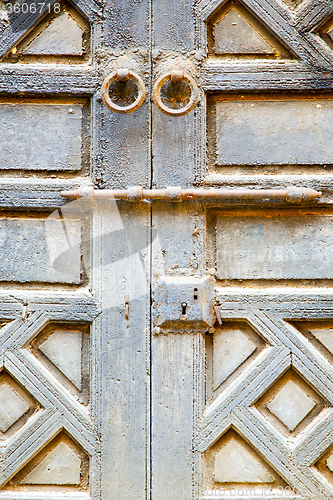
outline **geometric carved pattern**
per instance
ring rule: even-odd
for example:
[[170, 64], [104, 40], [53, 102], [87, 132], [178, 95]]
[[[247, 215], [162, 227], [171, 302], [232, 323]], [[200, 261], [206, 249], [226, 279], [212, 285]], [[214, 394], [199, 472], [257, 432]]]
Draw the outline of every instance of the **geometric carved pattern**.
[[314, 465], [314, 467], [332, 486], [333, 488], [333, 450], [331, 445]]
[[214, 37], [215, 41], [214, 50], [215, 54], [274, 54], [274, 49], [251, 25], [236, 9], [230, 9], [214, 26]]
[[288, 7], [292, 8], [296, 8], [303, 0], [283, 0], [288, 6]]
[[89, 397], [89, 335], [87, 325], [74, 326], [63, 324], [50, 324], [31, 342], [31, 348], [33, 353], [63, 385], [79, 399], [82, 403], [87, 404]]
[[289, 380], [285, 385], [267, 405], [267, 407], [271, 413], [275, 415], [290, 431], [293, 431], [297, 426], [308, 414], [316, 405], [316, 403], [311, 397], [307, 395], [305, 391], [291, 380]]
[[210, 341], [210, 354], [212, 369], [212, 389], [215, 393], [226, 380], [231, 376], [236, 376], [240, 367], [245, 365], [252, 361], [261, 351], [266, 346], [257, 333], [244, 322], [223, 322], [223, 326], [216, 328], [211, 338], [207, 337], [207, 347]]
[[[263, 395], [255, 406], [282, 431], [287, 431], [292, 432], [303, 422], [302, 428], [309, 423], [309, 418], [304, 421], [305, 417], [312, 417], [318, 414], [322, 408], [323, 404], [322, 398], [303, 380], [291, 369], [290, 369]], [[281, 422], [286, 429], [280, 427]]]
[[[82, 368], [82, 379], [74, 377], [80, 372], [75, 366], [87, 367], [86, 359], [89, 355], [89, 332], [87, 324], [79, 323], [52, 323], [45, 312], [36, 312], [30, 314], [23, 322], [21, 317], [2, 327], [0, 339], [0, 418], [0, 429], [4, 436], [2, 448], [2, 460], [0, 464], [0, 486], [6, 494], [15, 496], [14, 490], [25, 498], [25, 492], [33, 498], [33, 490], [46, 491], [54, 490], [68, 495], [75, 488], [85, 491], [88, 487], [89, 469], [89, 455], [93, 455], [95, 450], [95, 438], [92, 432], [90, 416], [85, 406], [78, 404], [81, 396], [89, 385], [89, 372]], [[75, 351], [70, 355], [74, 361], [74, 366], [66, 367], [60, 361], [60, 355], [65, 350], [64, 360], [68, 359], [72, 347]], [[44, 344], [44, 349], [63, 370], [63, 374], [39, 349], [39, 344]], [[81, 393], [72, 383], [81, 381], [82, 385]], [[59, 382], [72, 387], [72, 391], [65, 391]], [[55, 333], [54, 341], [45, 343]], [[58, 345], [59, 355], [55, 353], [54, 345]], [[69, 333], [67, 337], [63, 335], [64, 331]], [[37, 360], [43, 358], [43, 364]]]
[[214, 334], [214, 347], [213, 345], [214, 355], [213, 362], [214, 370], [213, 389], [216, 390], [221, 384], [223, 382], [256, 350], [256, 345], [247, 336], [243, 334], [241, 330], [236, 329], [234, 330], [230, 330], [222, 335]]
[[[281, 315], [254, 309], [241, 311], [236, 309], [220, 309], [223, 325], [212, 333], [206, 335], [207, 398], [205, 411], [199, 422], [199, 430], [194, 442], [194, 447], [204, 454], [205, 464], [204, 490], [216, 488], [229, 492], [237, 485], [255, 490], [254, 496], [260, 492], [265, 481], [273, 489], [279, 485], [301, 491], [301, 498], [317, 497], [319, 489], [325, 499], [332, 498], [333, 478], [333, 447], [332, 443], [333, 417], [331, 409], [333, 405], [333, 366], [317, 350], [317, 343], [332, 357], [329, 349], [330, 333], [333, 329], [332, 320], [288, 323]], [[213, 390], [213, 364], [219, 342], [232, 357], [239, 345], [239, 367], [228, 377], [228, 383], [222, 383], [218, 390]], [[213, 339], [215, 335], [228, 338], [232, 330], [236, 332], [235, 343]], [[243, 336], [255, 343], [256, 336], [261, 339], [263, 346], [259, 353]], [[221, 363], [221, 369], [225, 370], [228, 364], [226, 355]], [[254, 336], [249, 337], [244, 325], [247, 325]], [[250, 356], [242, 362], [246, 355]]]
[[333, 364], [333, 325], [332, 321], [325, 321], [315, 322], [313, 321], [309, 322], [304, 321], [300, 322], [294, 322], [292, 323], [308, 340], [312, 342], [315, 347]]
[[2, 433], [6, 433], [15, 424], [15, 430], [22, 426], [30, 415], [36, 410], [37, 406], [35, 401], [15, 382], [13, 378], [4, 371], [1, 372], [0, 379], [0, 429]]
[[333, 50], [333, 21], [332, 16], [321, 28], [319, 33], [322, 39], [326, 42], [329, 47]]
[[9, 482], [11, 486], [15, 485], [18, 489], [22, 485], [30, 485], [75, 486], [86, 487], [88, 480], [88, 458], [81, 448], [65, 433], [61, 432], [44, 448]]
[[237, 482], [244, 483], [269, 483], [273, 482], [273, 478], [268, 468], [263, 466], [257, 457], [253, 457], [248, 451], [245, 446], [236, 439], [232, 438], [216, 453], [215, 460], [215, 482], [226, 482], [233, 483]]
[[45, 456], [20, 482], [20, 484], [57, 484], [62, 485], [67, 484], [72, 485], [76, 485], [80, 484], [80, 477], [81, 459], [67, 443], [59, 443], [56, 447]]
[[74, 20], [65, 10], [58, 17], [54, 18], [46, 28], [29, 43], [27, 47], [22, 50], [23, 54], [36, 55], [82, 55], [82, 30]]
[[314, 329], [310, 331], [319, 342], [321, 342], [333, 355], [333, 330], [331, 329]]
[[69, 4], [61, 7], [60, 12], [51, 9], [48, 15], [25, 37], [8, 53], [3, 60], [11, 62], [15, 61], [30, 62], [48, 62], [67, 63], [84, 62], [89, 56], [90, 49], [89, 46], [90, 30], [89, 25], [83, 17]]
[[206, 454], [206, 479], [211, 478], [217, 485], [224, 484], [224, 487], [247, 484], [252, 486], [257, 484], [264, 488], [265, 485], [278, 486], [285, 483], [268, 464], [235, 430], [231, 428], [210, 448]]
[[39, 345], [39, 348], [43, 353], [80, 391], [81, 389], [81, 379], [82, 375], [81, 370], [82, 334], [80, 331], [60, 330], [55, 330], [46, 340]]
[[230, 57], [275, 58], [278, 57], [289, 58], [290, 54], [263, 24], [255, 17], [251, 13], [241, 2], [233, 1], [229, 1], [216, 11], [209, 20], [208, 25], [208, 44], [210, 53], [219, 56]]

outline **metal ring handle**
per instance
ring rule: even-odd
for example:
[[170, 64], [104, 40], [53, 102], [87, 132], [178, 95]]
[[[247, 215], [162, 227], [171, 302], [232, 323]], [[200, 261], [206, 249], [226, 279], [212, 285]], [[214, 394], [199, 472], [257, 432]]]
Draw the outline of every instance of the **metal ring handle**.
[[[172, 70], [159, 78], [155, 83], [153, 91], [153, 98], [156, 104], [162, 112], [168, 115], [175, 116], [182, 116], [190, 112], [195, 106], [199, 98], [199, 92], [198, 87], [194, 79], [188, 74], [183, 71], [178, 71]], [[181, 80], [185, 80], [189, 85], [191, 89], [191, 96], [190, 100], [188, 104], [182, 108], [177, 109], [173, 109], [166, 106], [162, 101], [160, 93], [162, 87], [164, 83], [169, 80], [174, 81]]]
[[[145, 86], [143, 81], [140, 76], [130, 70], [126, 69], [118, 69], [111, 74], [105, 78], [101, 88], [101, 94], [103, 102], [109, 109], [117, 113], [129, 113], [134, 111], [139, 108], [144, 101], [145, 97]], [[129, 79], [129, 78], [135, 81], [138, 89], [138, 95], [136, 100], [131, 104], [127, 106], [120, 106], [114, 103], [111, 99], [109, 93], [109, 88], [112, 82], [117, 79], [125, 81]]]

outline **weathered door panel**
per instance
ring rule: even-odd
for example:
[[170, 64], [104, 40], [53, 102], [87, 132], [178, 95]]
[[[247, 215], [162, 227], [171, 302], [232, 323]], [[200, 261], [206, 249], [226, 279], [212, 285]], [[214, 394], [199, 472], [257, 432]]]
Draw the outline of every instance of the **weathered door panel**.
[[[302, 497], [332, 497], [332, 358], [331, 185], [332, 38], [333, 12], [331, 2], [261, 0], [180, 2], [155, 0], [107, 2], [73, 0], [73, 4], [55, 2], [43, 6], [40, 13], [6, 4], [1, 11], [0, 122], [2, 126], [0, 197], [1, 213], [0, 318], [1, 323], [0, 396], [1, 499], [157, 499], [177, 498], [197, 500], [215, 490], [233, 497], [270, 498], [273, 490], [290, 496], [290, 487]], [[322, 200], [305, 203], [295, 191], [286, 203], [261, 202], [135, 201], [92, 201], [89, 188], [93, 185], [98, 189], [137, 186], [163, 188], [167, 186], [275, 189], [297, 186], [323, 191]], [[134, 113], [115, 114], [102, 103], [101, 83], [114, 69], [130, 69], [144, 80], [147, 97]], [[177, 110], [189, 101], [191, 88], [178, 78], [181, 70], [194, 78], [199, 87], [199, 103], [186, 116], [168, 116], [158, 109], [152, 86], [161, 75], [176, 71], [162, 90], [164, 104]], [[59, 192], [79, 187], [86, 197], [68, 203]], [[112, 96], [126, 104], [132, 97], [114, 84]]]
[[[185, 498], [222, 498], [226, 495], [269, 498], [272, 494], [329, 497], [332, 489], [330, 424], [331, 414], [331, 342], [330, 211], [323, 206], [330, 203], [331, 179], [329, 126], [331, 94], [331, 67], [332, 55], [327, 39], [332, 11], [325, 2], [321, 13], [313, 3], [261, 1], [227, 2], [202, 0], [195, 7], [195, 55], [187, 49], [185, 66], [198, 79], [205, 94], [193, 113], [194, 120], [159, 116], [153, 119], [154, 182], [157, 188], [175, 184], [183, 184], [191, 181], [206, 187], [276, 188], [289, 185], [312, 187], [323, 191], [323, 200], [314, 207], [287, 209], [264, 200], [256, 204], [236, 202], [218, 206], [211, 202], [199, 207], [196, 203], [171, 204], [163, 211], [159, 204], [153, 205], [153, 224], [159, 235], [159, 243], [163, 258], [153, 260], [153, 301], [152, 396], [152, 497], [173, 495]], [[210, 275], [209, 270], [215, 276], [215, 298], [221, 317], [209, 324], [195, 324], [186, 317], [186, 302], [179, 290], [187, 279]], [[164, 68], [181, 65], [173, 53], [165, 57]], [[190, 145], [195, 156], [184, 154], [185, 170], [177, 156]], [[177, 148], [174, 136], [182, 119], [185, 126]], [[169, 390], [177, 371], [179, 379], [177, 389]], [[176, 313], [171, 293], [181, 299]], [[164, 24], [175, 15], [171, 9], [164, 16]], [[187, 382], [192, 369], [193, 375], [191, 391]], [[167, 43], [159, 40], [154, 31], [156, 46]], [[156, 60], [157, 76], [163, 64]], [[164, 126], [164, 143], [158, 119]], [[183, 424], [182, 441], [177, 437]], [[163, 452], [168, 466], [162, 467]], [[182, 29], [182, 19], [177, 21], [178, 30]], [[191, 458], [184, 452], [192, 449]], [[174, 122], [173, 130], [165, 129]], [[166, 322], [168, 307], [171, 315]]]
[[146, 499], [149, 458], [149, 340], [150, 208], [145, 205], [119, 205], [114, 201], [96, 204], [89, 197], [67, 203], [60, 195], [61, 191], [81, 186], [116, 187], [138, 184], [149, 186], [151, 175], [149, 129], [150, 104], [148, 99], [135, 114], [115, 115], [102, 103], [99, 90], [103, 79], [118, 66], [138, 71], [147, 84], [150, 78], [149, 62], [150, 18], [149, 2], [140, 2], [131, 10], [127, 2], [103, 5], [97, 2], [77, 2], [71, 4], [50, 2], [45, 15], [37, 15], [29, 2], [2, 7], [1, 49], [4, 56], [0, 63], [3, 96], [0, 105], [0, 119], [3, 130], [0, 158], [2, 173], [2, 225], [1, 306], [1, 408], [1, 498], [49, 498], [122, 499], [135, 492], [136, 498]]

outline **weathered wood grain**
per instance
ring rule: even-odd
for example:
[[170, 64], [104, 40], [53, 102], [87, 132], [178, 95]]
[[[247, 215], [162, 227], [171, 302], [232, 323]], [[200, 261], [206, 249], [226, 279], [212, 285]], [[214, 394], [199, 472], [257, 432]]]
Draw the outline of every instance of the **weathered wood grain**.
[[13, 95], [18, 93], [37, 94], [45, 93], [56, 94], [90, 95], [97, 91], [99, 80], [94, 69], [90, 67], [62, 67], [59, 65], [52, 68], [45, 68], [38, 66], [22, 64], [4, 64], [0, 66], [0, 86], [2, 94]]

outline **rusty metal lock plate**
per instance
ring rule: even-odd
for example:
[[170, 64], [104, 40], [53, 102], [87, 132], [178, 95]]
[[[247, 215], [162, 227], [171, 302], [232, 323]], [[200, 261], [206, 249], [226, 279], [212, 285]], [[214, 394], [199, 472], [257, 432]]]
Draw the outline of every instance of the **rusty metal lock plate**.
[[188, 322], [191, 326], [203, 327], [212, 326], [215, 321], [214, 308], [214, 281], [212, 277], [204, 277], [200, 278], [188, 277], [161, 277], [157, 283], [154, 290], [154, 298], [153, 317], [155, 326], [175, 326], [176, 324], [185, 326]]

